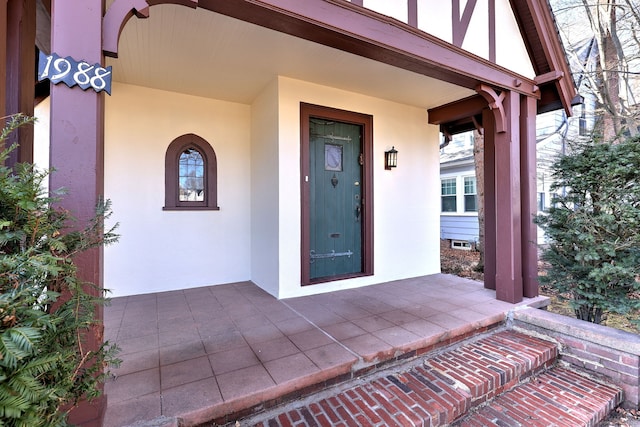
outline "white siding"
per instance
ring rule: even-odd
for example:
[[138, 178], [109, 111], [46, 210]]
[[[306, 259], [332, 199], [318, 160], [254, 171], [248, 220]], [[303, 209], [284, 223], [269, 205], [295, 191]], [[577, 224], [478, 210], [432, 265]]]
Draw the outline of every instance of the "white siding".
[[475, 242], [479, 241], [479, 224], [477, 215], [471, 216], [443, 215], [441, 217], [441, 239], [459, 240], [469, 242]]

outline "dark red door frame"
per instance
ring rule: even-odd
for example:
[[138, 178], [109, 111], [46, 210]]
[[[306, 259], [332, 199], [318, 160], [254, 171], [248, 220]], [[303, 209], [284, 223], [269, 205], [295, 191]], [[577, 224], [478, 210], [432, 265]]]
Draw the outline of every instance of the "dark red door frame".
[[301, 143], [301, 281], [303, 286], [333, 279], [313, 281], [310, 278], [310, 245], [309, 238], [310, 222], [309, 213], [310, 205], [309, 182], [304, 178], [310, 176], [309, 155], [309, 118], [314, 117], [336, 120], [362, 126], [363, 182], [361, 202], [362, 206], [362, 221], [363, 237], [362, 246], [363, 268], [362, 273], [346, 276], [342, 278], [365, 276], [373, 274], [373, 177], [373, 116], [309, 104], [301, 103], [300, 111]]

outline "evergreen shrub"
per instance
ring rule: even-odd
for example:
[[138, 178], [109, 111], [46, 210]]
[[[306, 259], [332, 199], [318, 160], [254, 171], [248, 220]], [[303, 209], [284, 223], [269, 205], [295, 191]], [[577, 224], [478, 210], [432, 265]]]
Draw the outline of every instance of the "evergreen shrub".
[[552, 206], [547, 212], [537, 216], [536, 221], [546, 233], [549, 243], [543, 251], [542, 258], [549, 266], [545, 274], [540, 276], [540, 282], [557, 291], [560, 297], [567, 299], [577, 318], [599, 324], [605, 319], [607, 313], [626, 314], [640, 307], [640, 302], [638, 298], [640, 265], [640, 138], [634, 137], [615, 144], [592, 142], [577, 143], [571, 148], [570, 153], [557, 159], [554, 166], [552, 191], [556, 194], [552, 200]]
[[[95, 311], [98, 305], [105, 304], [104, 291], [99, 289], [88, 292], [94, 285], [82, 282], [78, 277], [74, 257], [91, 248], [114, 242], [117, 238], [112, 228], [105, 232], [103, 225], [109, 214], [109, 203], [99, 203], [95, 218], [85, 229], [75, 229], [69, 213], [57, 204], [62, 196], [62, 191], [50, 196], [43, 189], [43, 184], [49, 173], [38, 171], [32, 164], [19, 164], [13, 169], [3, 166], [14, 145], [0, 152], [0, 426], [66, 426], [68, 411], [82, 399], [90, 399], [99, 395], [101, 382], [107, 374], [105, 368], [110, 364], [117, 364], [116, 347], [107, 342], [96, 349], [86, 349], [86, 337], [100, 327], [95, 318]], [[0, 136], [0, 148], [11, 132], [33, 120], [20, 114], [12, 117]]]

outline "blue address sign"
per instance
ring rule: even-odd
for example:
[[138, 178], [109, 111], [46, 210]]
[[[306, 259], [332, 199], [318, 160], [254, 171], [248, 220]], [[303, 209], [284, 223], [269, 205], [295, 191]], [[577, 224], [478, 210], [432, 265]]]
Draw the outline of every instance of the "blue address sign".
[[84, 90], [91, 88], [97, 92], [105, 91], [111, 96], [111, 86], [112, 66], [105, 68], [97, 64], [92, 65], [84, 61], [78, 61], [68, 56], [64, 58], [55, 53], [48, 55], [40, 52], [38, 67], [38, 81], [49, 79], [54, 85], [63, 82], [70, 88], [77, 85]]

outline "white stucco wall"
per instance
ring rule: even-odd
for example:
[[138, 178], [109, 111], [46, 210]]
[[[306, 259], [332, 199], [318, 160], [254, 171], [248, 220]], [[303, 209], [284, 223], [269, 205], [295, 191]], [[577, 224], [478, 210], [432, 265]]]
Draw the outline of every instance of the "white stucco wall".
[[[34, 107], [34, 116], [37, 120], [34, 124], [34, 164], [43, 171], [49, 169], [49, 153], [50, 131], [50, 114], [51, 98], [48, 97]], [[44, 184], [48, 184], [48, 181]]]
[[251, 228], [252, 232], [251, 255], [251, 276], [253, 281], [272, 295], [277, 296], [279, 291], [279, 270], [280, 260], [278, 246], [279, 233], [278, 204], [281, 197], [278, 193], [279, 180], [278, 113], [278, 83], [275, 79], [262, 92], [251, 105]]
[[532, 79], [536, 77], [535, 73], [532, 66], [510, 4], [509, 0], [496, 0], [496, 63], [501, 66], [514, 71], [524, 76]]
[[[501, 66], [514, 71], [526, 77], [533, 78], [535, 75], [513, 13], [508, 0], [496, 0], [496, 63]], [[441, 39], [450, 43], [453, 43], [452, 4], [448, 1], [418, 0], [418, 28]], [[485, 59], [489, 59], [489, 29], [488, 0], [478, 0], [475, 7], [462, 47], [466, 50]], [[467, 2], [461, 0], [460, 13], [464, 13]], [[378, 10], [372, 7], [372, 9], [385, 13], [383, 9]], [[407, 16], [402, 21], [407, 22]]]
[[[279, 236], [280, 288], [278, 297], [283, 298], [343, 289], [440, 272], [439, 245], [439, 179], [438, 128], [427, 124], [427, 114], [425, 110], [292, 79], [280, 77], [278, 83], [280, 104], [279, 109], [279, 159], [280, 165]], [[300, 283], [301, 268], [300, 263], [301, 237], [300, 206], [300, 102], [320, 105], [373, 115], [374, 164], [374, 275], [302, 287]], [[390, 171], [384, 170], [384, 152], [393, 146], [399, 151], [397, 168]]]
[[[105, 249], [104, 284], [115, 296], [137, 294], [240, 281], [250, 279], [250, 106], [115, 83], [112, 96], [106, 98], [105, 127], [105, 194], [113, 203], [113, 220], [119, 222], [120, 242]], [[218, 160], [218, 211], [164, 211], [164, 165], [166, 148], [177, 136], [193, 132], [211, 143]]]
[[[136, 294], [251, 280], [273, 295], [283, 298], [355, 287], [439, 272], [439, 231], [438, 128], [428, 125], [426, 110], [279, 76], [267, 86], [251, 106], [213, 100], [121, 84], [114, 86], [114, 96], [107, 99], [105, 128], [105, 194], [113, 203], [113, 220], [120, 222], [121, 242], [105, 249], [105, 285], [115, 296]], [[316, 104], [373, 115], [374, 129], [374, 275], [302, 287], [300, 283], [301, 220], [300, 195], [300, 102]], [[164, 154], [172, 140], [185, 133], [195, 133], [210, 142], [218, 158], [218, 198], [220, 211], [164, 211]], [[384, 170], [383, 155], [393, 144], [399, 152], [399, 166], [391, 171]]]

